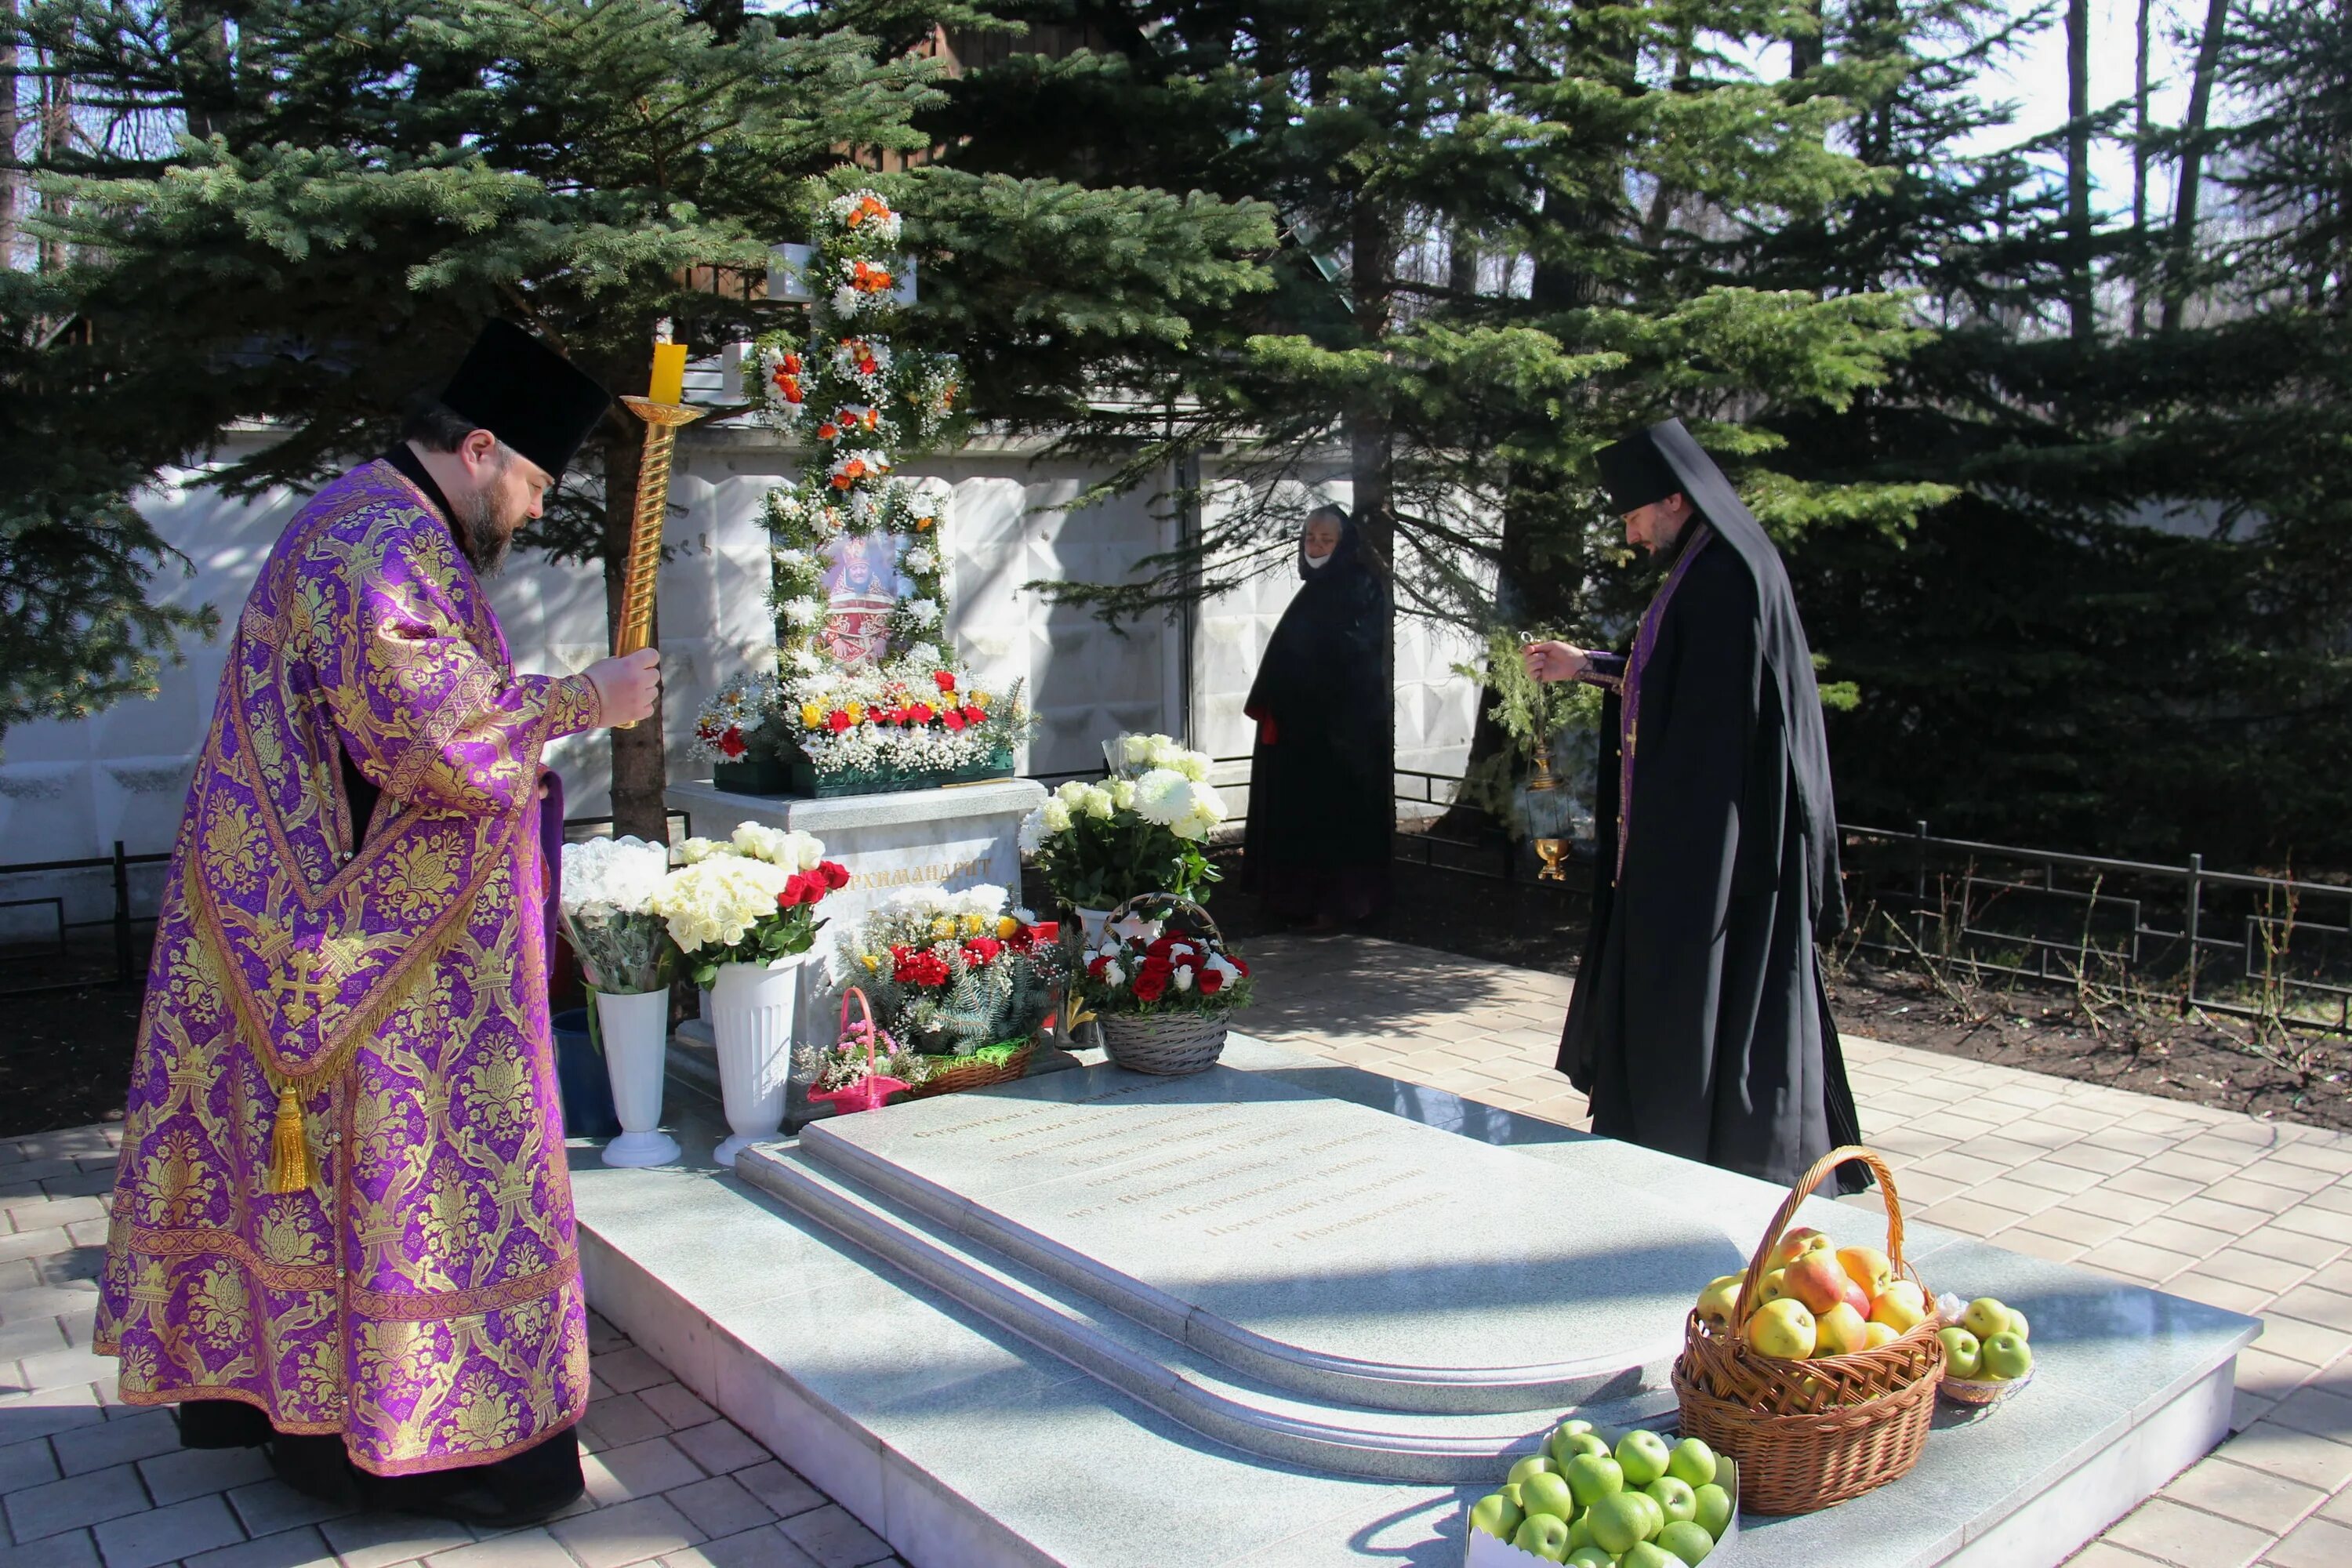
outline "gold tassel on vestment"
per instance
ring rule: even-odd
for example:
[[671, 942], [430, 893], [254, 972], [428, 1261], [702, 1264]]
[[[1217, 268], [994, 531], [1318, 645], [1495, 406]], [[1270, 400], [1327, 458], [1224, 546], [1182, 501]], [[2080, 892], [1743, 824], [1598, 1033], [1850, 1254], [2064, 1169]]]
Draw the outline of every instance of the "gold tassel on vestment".
[[290, 1083], [281, 1089], [273, 1124], [270, 1162], [261, 1187], [265, 1194], [282, 1194], [308, 1190], [315, 1186], [319, 1177], [305, 1134], [301, 1107], [295, 1089]]

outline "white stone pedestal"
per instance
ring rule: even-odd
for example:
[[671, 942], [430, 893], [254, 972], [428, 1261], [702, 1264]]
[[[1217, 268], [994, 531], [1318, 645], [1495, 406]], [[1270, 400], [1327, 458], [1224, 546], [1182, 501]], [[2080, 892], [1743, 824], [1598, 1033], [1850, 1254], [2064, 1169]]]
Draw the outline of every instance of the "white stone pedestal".
[[[824, 844], [826, 855], [848, 869], [852, 880], [818, 906], [826, 924], [817, 937], [817, 952], [829, 954], [834, 938], [896, 890], [911, 887], [966, 888], [985, 882], [1004, 887], [1018, 900], [1022, 872], [1017, 834], [1022, 821], [1046, 795], [1043, 786], [1033, 780], [1014, 778], [923, 791], [815, 799], [746, 795], [719, 790], [707, 780], [671, 784], [665, 793], [667, 809], [687, 814], [694, 835], [724, 839], [743, 821], [811, 833]], [[796, 1038], [803, 1042], [833, 1039], [837, 998], [814, 969], [801, 987]]]
[[826, 898], [820, 909], [834, 928], [845, 927], [899, 888], [932, 886], [958, 889], [992, 882], [1017, 894], [1022, 878], [1017, 837], [1020, 823], [1045, 796], [1035, 781], [1016, 778], [932, 790], [814, 800], [747, 795], [720, 791], [706, 781], [671, 784], [665, 794], [668, 810], [688, 814], [694, 835], [724, 839], [743, 821], [812, 833], [852, 875], [848, 886]]

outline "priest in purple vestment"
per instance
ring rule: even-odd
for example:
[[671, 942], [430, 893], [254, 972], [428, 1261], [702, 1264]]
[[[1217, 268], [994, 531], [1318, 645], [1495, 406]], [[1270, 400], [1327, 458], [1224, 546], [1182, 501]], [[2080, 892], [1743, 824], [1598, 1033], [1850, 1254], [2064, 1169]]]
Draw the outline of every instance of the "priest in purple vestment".
[[[1600, 475], [1632, 542], [1666, 563], [1666, 574], [1622, 656], [1545, 641], [1525, 650], [1529, 672], [1541, 680], [1580, 679], [1605, 690], [1593, 914], [1558, 1064], [1591, 1098], [1593, 1131], [1786, 1185], [1831, 1148], [1858, 1141], [1856, 1116], [1814, 944], [1844, 924], [1834, 808], [1815, 668], [1778, 551], [1717, 467], [1677, 420], [1666, 420], [1599, 453]], [[1860, 1185], [1864, 1168], [1850, 1163], [1838, 1173], [1841, 1187]]]
[[510, 1524], [562, 1508], [582, 1489], [575, 1425], [589, 1396], [585, 1317], [550, 1030], [546, 906], [562, 808], [544, 748], [563, 735], [648, 717], [658, 705], [658, 658], [651, 649], [562, 678], [519, 674], [481, 584], [612, 401], [604, 389], [522, 329], [494, 322], [392, 451], [336, 479], [289, 521], [241, 613], [168, 872], [139, 1032], [96, 1331], [96, 1349], [117, 1357], [125, 1403], [179, 1405], [183, 1442], [209, 1447], [262, 1444], [289, 1483], [337, 1500]]

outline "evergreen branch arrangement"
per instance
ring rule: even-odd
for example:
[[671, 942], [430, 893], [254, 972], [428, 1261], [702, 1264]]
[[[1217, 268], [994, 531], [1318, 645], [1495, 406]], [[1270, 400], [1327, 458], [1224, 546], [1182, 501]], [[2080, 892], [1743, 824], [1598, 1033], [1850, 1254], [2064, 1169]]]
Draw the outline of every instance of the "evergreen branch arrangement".
[[[956, 892], [929, 889], [907, 889], [882, 903], [838, 940], [831, 963], [837, 984], [860, 985], [871, 1000], [877, 1021], [906, 1054], [931, 1058], [968, 1058], [991, 1047], [1025, 1046], [1055, 1014], [1067, 976], [1056, 924], [1012, 907], [1003, 888], [983, 885]], [[889, 1074], [917, 1084], [938, 1065], [894, 1060]]]

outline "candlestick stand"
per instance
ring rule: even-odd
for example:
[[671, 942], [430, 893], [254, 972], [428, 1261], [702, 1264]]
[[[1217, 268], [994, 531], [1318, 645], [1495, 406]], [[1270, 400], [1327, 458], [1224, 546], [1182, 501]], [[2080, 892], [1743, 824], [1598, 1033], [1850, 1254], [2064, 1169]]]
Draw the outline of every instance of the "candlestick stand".
[[667, 509], [672, 457], [677, 429], [702, 416], [706, 410], [683, 404], [657, 403], [645, 397], [625, 396], [620, 400], [647, 424], [635, 495], [631, 535], [625, 573], [621, 616], [613, 650], [617, 657], [648, 647]]

